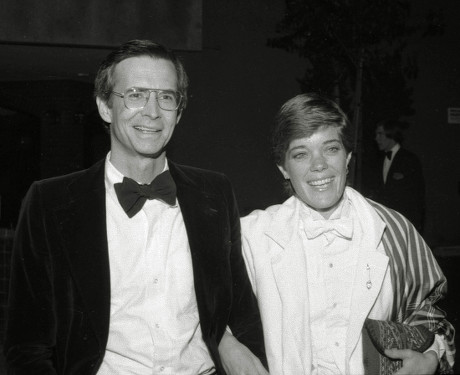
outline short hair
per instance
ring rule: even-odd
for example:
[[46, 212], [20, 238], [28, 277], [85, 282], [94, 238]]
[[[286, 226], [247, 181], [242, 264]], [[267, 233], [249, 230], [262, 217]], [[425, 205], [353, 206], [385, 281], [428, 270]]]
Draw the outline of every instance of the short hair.
[[318, 130], [323, 127], [333, 127], [338, 129], [341, 140], [346, 150], [347, 154], [352, 151], [352, 145], [350, 133], [351, 129], [350, 123], [346, 115], [334, 101], [314, 93], [305, 93], [294, 97], [283, 104], [276, 116], [274, 125], [271, 136], [272, 148], [272, 155], [274, 160], [277, 165], [283, 165], [285, 160], [286, 154], [290, 144], [293, 140], [311, 136]]
[[382, 126], [382, 127], [387, 138], [393, 139], [393, 140], [401, 145], [404, 139], [402, 128], [405, 126], [398, 120], [386, 119], [388, 120], [383, 120], [377, 123], [376, 128], [380, 126]]
[[95, 79], [94, 96], [99, 98], [110, 105], [110, 99], [114, 84], [113, 79], [113, 73], [117, 64], [126, 59], [133, 57], [148, 56], [157, 59], [163, 59], [171, 62], [174, 66], [177, 74], [178, 84], [178, 91], [183, 97], [179, 111], [185, 109], [188, 101], [187, 92], [189, 80], [181, 60], [177, 57], [173, 51], [161, 45], [149, 40], [132, 40], [123, 44], [118, 48], [107, 55], [100, 65]]

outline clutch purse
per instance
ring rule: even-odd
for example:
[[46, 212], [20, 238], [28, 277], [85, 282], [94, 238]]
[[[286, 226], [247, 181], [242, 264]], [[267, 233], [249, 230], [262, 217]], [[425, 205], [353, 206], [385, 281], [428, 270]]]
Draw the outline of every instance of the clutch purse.
[[393, 348], [402, 349], [411, 349], [420, 352], [424, 352], [433, 344], [435, 335], [423, 325], [414, 326], [388, 321], [369, 319], [365, 319], [363, 334], [363, 355], [366, 374], [373, 374], [388, 375], [392, 374], [402, 367], [402, 360], [395, 360], [385, 356], [384, 350]]

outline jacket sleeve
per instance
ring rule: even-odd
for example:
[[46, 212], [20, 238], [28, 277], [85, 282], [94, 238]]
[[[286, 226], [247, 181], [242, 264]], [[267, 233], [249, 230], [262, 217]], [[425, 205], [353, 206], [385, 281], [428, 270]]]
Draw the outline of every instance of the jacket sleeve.
[[440, 337], [444, 344], [445, 350], [440, 362], [440, 373], [452, 373], [455, 352], [454, 337], [454, 328], [446, 319], [446, 313], [437, 306], [438, 302], [447, 296], [447, 281], [430, 249], [411, 223], [392, 210], [387, 217], [387, 227], [383, 239], [385, 249], [390, 258], [390, 264], [392, 271], [392, 283], [395, 289], [394, 298], [393, 314], [395, 320], [406, 324], [417, 325], [423, 324]]
[[237, 339], [251, 350], [267, 368], [262, 326], [259, 310], [256, 298], [253, 292], [250, 280], [248, 276], [246, 266], [243, 258], [241, 246], [241, 231], [239, 213], [233, 191], [230, 188], [227, 193], [231, 228], [231, 239], [232, 245], [230, 257], [231, 268], [233, 284], [232, 286], [233, 294], [232, 306], [229, 319], [229, 326], [233, 334]]
[[8, 374], [13, 375], [31, 374], [48, 375], [57, 374], [53, 362], [53, 348], [55, 344], [55, 322], [52, 280], [44, 211], [41, 207], [39, 185], [34, 183], [29, 190], [24, 200], [15, 234], [11, 267], [10, 285], [4, 351], [6, 359]]

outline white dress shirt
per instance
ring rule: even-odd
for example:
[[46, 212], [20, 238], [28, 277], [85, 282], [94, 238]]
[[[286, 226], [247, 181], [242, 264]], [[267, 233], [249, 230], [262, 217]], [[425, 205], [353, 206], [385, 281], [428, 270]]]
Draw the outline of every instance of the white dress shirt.
[[[190, 251], [183, 219], [179, 205], [171, 206], [159, 200], [147, 200], [140, 212], [130, 219], [119, 204], [113, 185], [122, 181], [123, 176], [109, 161], [110, 153], [106, 160], [106, 185], [107, 229], [110, 265], [111, 291], [111, 306], [109, 336], [104, 359], [97, 375], [141, 375], [164, 374], [187, 375], [201, 373], [213, 367], [213, 363], [202, 337], [196, 300]], [[168, 169], [167, 162], [164, 169]]]
[[[303, 243], [306, 250], [309, 302], [312, 342], [312, 374], [333, 375], [345, 373], [345, 345], [350, 312], [352, 289], [353, 282], [355, 278], [358, 250], [352, 246], [351, 236], [353, 225], [350, 219], [350, 237], [346, 238], [335, 231], [328, 231], [314, 238], [309, 239], [305, 233], [301, 233]], [[300, 228], [301, 232], [305, 230], [311, 220], [323, 222], [323, 218], [316, 212], [303, 205], [300, 215], [310, 220], [303, 220]], [[341, 220], [345, 216], [349, 218], [351, 209], [348, 200], [345, 200], [329, 219], [330, 223]]]

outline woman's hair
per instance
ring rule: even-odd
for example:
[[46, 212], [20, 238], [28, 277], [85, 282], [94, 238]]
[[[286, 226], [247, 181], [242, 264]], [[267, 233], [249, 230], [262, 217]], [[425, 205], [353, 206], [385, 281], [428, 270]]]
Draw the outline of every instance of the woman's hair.
[[175, 55], [173, 51], [161, 45], [148, 40], [132, 40], [122, 45], [116, 50], [112, 51], [102, 62], [99, 67], [95, 80], [94, 96], [98, 97], [104, 101], [110, 106], [110, 99], [114, 84], [113, 79], [113, 73], [116, 65], [127, 58], [143, 56], [148, 56], [157, 59], [163, 59], [169, 61], [174, 64], [178, 80], [178, 92], [183, 96], [180, 109], [181, 112], [186, 106], [188, 100], [187, 96], [188, 82], [188, 78], [183, 65], [179, 58]]
[[347, 153], [351, 152], [352, 148], [351, 138], [349, 134], [350, 130], [350, 124], [346, 115], [335, 102], [331, 100], [314, 93], [304, 93], [296, 96], [286, 102], [281, 108], [277, 114], [271, 136], [272, 146], [272, 155], [277, 165], [283, 165], [285, 160], [286, 154], [290, 144], [294, 140], [310, 136], [323, 127], [333, 127], [337, 128], [342, 142]]

